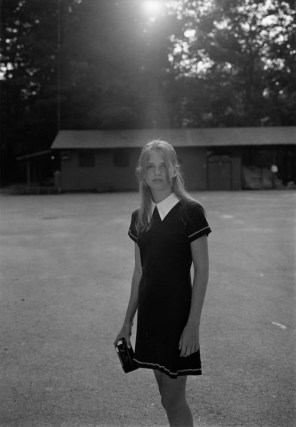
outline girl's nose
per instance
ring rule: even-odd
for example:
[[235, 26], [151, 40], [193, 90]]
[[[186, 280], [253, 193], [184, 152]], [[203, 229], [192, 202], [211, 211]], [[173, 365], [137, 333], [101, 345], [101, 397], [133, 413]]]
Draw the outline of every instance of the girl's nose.
[[162, 166], [156, 166], [155, 171], [155, 175], [160, 176], [161, 175], [163, 170]]

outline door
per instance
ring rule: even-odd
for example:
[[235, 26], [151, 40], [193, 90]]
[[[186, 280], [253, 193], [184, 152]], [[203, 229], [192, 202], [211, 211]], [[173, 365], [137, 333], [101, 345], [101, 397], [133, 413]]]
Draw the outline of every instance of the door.
[[208, 190], [223, 190], [227, 191], [232, 189], [231, 180], [231, 176], [232, 166], [230, 161], [212, 161], [208, 163]]

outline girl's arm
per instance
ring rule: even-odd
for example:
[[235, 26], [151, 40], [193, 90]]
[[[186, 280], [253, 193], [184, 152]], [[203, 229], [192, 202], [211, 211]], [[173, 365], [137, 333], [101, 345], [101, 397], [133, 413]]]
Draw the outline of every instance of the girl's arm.
[[205, 235], [191, 242], [191, 248], [194, 270], [194, 276], [190, 311], [187, 323], [183, 331], [179, 344], [181, 351], [181, 356], [187, 356], [199, 350], [199, 327], [201, 318], [201, 314], [206, 292], [209, 274], [209, 262], [207, 236]]
[[131, 331], [134, 317], [136, 313], [138, 306], [138, 293], [139, 283], [142, 276], [142, 270], [140, 254], [139, 246], [135, 242], [135, 265], [132, 280], [130, 296], [128, 305], [123, 325], [114, 343], [115, 346], [118, 340], [124, 337], [127, 341], [128, 346], [131, 347], [130, 341]]

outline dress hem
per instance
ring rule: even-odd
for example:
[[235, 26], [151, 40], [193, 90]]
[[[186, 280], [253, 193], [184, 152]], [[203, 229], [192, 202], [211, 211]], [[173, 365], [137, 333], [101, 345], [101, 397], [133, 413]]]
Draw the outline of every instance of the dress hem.
[[202, 375], [202, 370], [201, 368], [193, 369], [188, 368], [188, 369], [177, 370], [177, 372], [173, 372], [164, 366], [160, 365], [156, 363], [143, 362], [138, 360], [134, 358], [133, 360], [139, 368], [155, 369], [160, 371], [164, 373], [170, 377], [175, 379], [179, 376], [192, 375]]

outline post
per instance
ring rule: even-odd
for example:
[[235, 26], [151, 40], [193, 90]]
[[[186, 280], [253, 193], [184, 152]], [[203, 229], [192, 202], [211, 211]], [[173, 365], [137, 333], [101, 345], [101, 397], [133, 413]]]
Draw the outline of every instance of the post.
[[30, 171], [30, 163], [28, 160], [26, 163], [27, 180], [27, 186], [30, 186], [31, 182]]
[[61, 63], [60, 65], [61, 57], [60, 51], [61, 49], [61, 0], [57, 0], [57, 101], [56, 99], [57, 105], [57, 130], [59, 133], [61, 122], [61, 101], [60, 97], [61, 81]]

